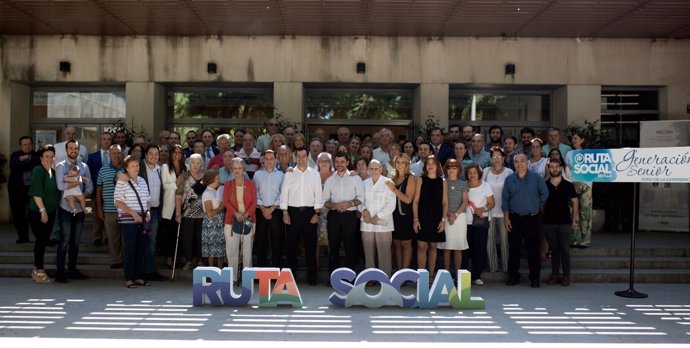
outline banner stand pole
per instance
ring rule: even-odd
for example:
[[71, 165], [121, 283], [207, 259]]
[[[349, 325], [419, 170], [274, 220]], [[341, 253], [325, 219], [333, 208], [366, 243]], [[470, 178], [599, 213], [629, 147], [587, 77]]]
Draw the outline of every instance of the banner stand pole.
[[637, 292], [634, 288], [634, 280], [635, 258], [635, 252], [636, 248], [635, 243], [636, 219], [637, 201], [637, 193], [638, 183], [634, 183], [633, 206], [633, 218], [631, 236], [630, 263], [629, 286], [627, 290], [620, 291], [616, 291], [615, 295], [622, 297], [631, 298], [646, 298], [649, 296], [645, 293]]

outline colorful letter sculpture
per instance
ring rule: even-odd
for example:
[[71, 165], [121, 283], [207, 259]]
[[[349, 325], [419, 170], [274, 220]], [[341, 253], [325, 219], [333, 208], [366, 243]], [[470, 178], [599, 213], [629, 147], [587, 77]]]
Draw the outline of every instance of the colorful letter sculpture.
[[245, 268], [242, 272], [242, 286], [238, 295], [232, 287], [233, 269], [228, 267], [221, 270], [215, 267], [196, 267], [193, 272], [193, 306], [201, 306], [205, 304], [204, 300], [205, 296], [212, 305], [219, 306], [242, 307], [248, 304], [254, 291], [254, 280], [258, 279], [259, 298], [258, 307], [275, 307], [281, 304], [287, 304], [298, 308], [302, 308], [302, 300], [291, 270], [287, 268], [282, 269], [274, 268]]
[[[440, 269], [430, 287], [429, 282], [429, 274], [427, 270], [401, 269], [390, 278], [381, 270], [374, 268], [367, 269], [358, 274], [348, 268], [339, 268], [331, 273], [331, 283], [334, 291], [329, 297], [329, 302], [338, 307], [364, 306], [370, 308], [377, 308], [385, 306], [398, 306], [404, 308], [418, 308], [431, 309], [440, 306], [449, 306], [455, 309], [485, 309], [485, 301], [479, 297], [471, 297], [471, 282], [470, 272], [463, 270], [458, 271], [458, 281], [456, 287], [450, 273]], [[242, 285], [238, 293], [233, 289], [232, 282], [234, 269], [228, 267], [221, 269], [214, 267], [197, 267], [193, 272], [193, 306], [202, 306], [207, 302], [215, 306], [242, 307], [248, 305], [254, 292], [254, 281], [258, 279], [258, 307], [275, 307], [279, 305], [289, 305], [293, 307], [301, 308], [303, 303], [298, 287], [290, 268], [245, 268], [242, 272]], [[408, 281], [416, 284], [416, 293], [407, 294], [401, 293], [401, 286]], [[371, 295], [364, 290], [368, 282], [377, 282], [380, 286], [378, 293]]]
[[[335, 291], [328, 297], [331, 303], [339, 307], [363, 306], [371, 308], [377, 308], [389, 305], [396, 305], [403, 308], [435, 308], [441, 305], [448, 305], [456, 309], [485, 309], [485, 301], [478, 297], [471, 297], [471, 282], [470, 272], [463, 270], [458, 271], [458, 283], [456, 288], [449, 272], [445, 270], [439, 270], [430, 288], [428, 270], [420, 269], [416, 271], [411, 269], [403, 269], [398, 271], [389, 279], [385, 273], [378, 269], [366, 269], [358, 275], [349, 268], [339, 268], [331, 273], [331, 283]], [[401, 285], [408, 281], [416, 283], [417, 287], [416, 294], [403, 295], [400, 290]], [[365, 290], [367, 282], [378, 282], [381, 288], [377, 294], [369, 295]]]

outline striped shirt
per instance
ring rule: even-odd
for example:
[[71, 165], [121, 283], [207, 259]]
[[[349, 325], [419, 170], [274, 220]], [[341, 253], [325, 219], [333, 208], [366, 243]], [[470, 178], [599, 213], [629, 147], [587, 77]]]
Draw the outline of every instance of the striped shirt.
[[117, 169], [111, 165], [106, 166], [102, 167], [99, 171], [98, 177], [96, 182], [97, 186], [102, 188], [102, 198], [103, 200], [102, 205], [104, 213], [116, 213], [117, 209], [114, 204], [114, 194], [116, 178], [116, 174], [119, 173], [124, 172], [124, 168]]
[[[122, 201], [131, 209], [137, 212], [143, 213], [135, 192], [130, 185], [131, 180], [126, 181], [118, 181], [115, 187], [113, 204], [116, 201]], [[135, 182], [131, 182], [138, 193], [138, 196], [145, 211], [149, 209], [150, 196], [146, 182], [143, 178], [138, 176]], [[126, 214], [124, 210], [117, 209], [118, 214]]]

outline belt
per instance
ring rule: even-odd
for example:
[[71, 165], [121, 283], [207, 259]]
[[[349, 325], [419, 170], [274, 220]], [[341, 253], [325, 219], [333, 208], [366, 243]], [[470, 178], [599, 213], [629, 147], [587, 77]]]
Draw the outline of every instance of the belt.
[[298, 207], [290, 206], [289, 205], [288, 210], [293, 210], [302, 212], [308, 210], [308, 209], [312, 209], [313, 211], [314, 207], [312, 206], [306, 206]]
[[522, 218], [523, 217], [528, 217], [535, 216], [539, 213], [535, 213], [519, 214], [514, 212], [510, 212], [510, 214], [514, 215], [518, 215], [517, 216]]

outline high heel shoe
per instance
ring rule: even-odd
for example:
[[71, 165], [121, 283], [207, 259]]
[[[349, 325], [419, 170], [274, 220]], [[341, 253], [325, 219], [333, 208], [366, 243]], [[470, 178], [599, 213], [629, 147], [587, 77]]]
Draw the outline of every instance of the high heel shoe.
[[49, 284], [54, 283], [55, 279], [50, 277], [46, 274], [44, 270], [33, 270], [32, 273], [32, 278], [34, 282], [41, 284]]

